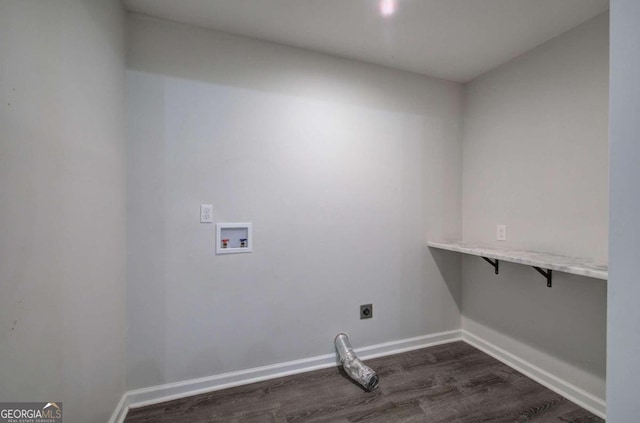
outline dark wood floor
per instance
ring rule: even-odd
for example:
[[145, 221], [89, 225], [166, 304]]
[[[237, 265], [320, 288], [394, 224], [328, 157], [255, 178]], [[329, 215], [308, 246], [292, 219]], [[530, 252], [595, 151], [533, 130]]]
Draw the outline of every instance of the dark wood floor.
[[267, 381], [132, 410], [128, 414], [125, 423], [155, 422], [189, 423], [210, 422], [254, 423], [333, 422], [339, 423], [444, 422], [468, 423], [485, 422], [602, 422], [604, 421], [482, 352], [462, 342], [457, 342], [366, 361], [380, 375], [380, 389], [373, 393], [367, 393], [353, 383], [336, 367]]

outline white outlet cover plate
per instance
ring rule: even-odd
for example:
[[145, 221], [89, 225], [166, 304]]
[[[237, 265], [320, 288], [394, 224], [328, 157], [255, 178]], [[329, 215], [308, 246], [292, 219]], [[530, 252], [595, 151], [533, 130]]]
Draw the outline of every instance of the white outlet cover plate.
[[497, 226], [496, 224], [496, 239], [499, 241], [506, 241], [507, 239], [507, 230], [506, 225], [502, 224], [498, 224]]
[[213, 216], [212, 205], [202, 204], [200, 207], [200, 222], [203, 223], [213, 223]]

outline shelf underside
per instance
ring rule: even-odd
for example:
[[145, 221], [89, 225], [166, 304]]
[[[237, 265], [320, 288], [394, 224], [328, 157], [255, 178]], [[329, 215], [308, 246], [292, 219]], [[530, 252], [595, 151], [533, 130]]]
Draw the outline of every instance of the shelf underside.
[[477, 244], [469, 244], [458, 242], [427, 242], [429, 247], [494, 259], [557, 271], [583, 276], [606, 280], [608, 279], [608, 265], [595, 262], [593, 260], [552, 254], [518, 250], [514, 250], [485, 246]]

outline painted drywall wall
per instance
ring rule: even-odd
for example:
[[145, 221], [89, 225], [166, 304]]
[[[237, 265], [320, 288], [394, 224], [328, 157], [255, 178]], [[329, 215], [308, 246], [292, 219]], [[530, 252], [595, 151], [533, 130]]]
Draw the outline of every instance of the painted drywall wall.
[[[608, 17], [604, 14], [496, 69], [466, 85], [463, 133], [463, 236], [464, 241], [607, 260], [608, 182]], [[464, 257], [462, 278], [463, 328], [603, 400], [605, 393], [606, 282], [555, 272], [552, 289], [546, 288], [546, 282], [533, 268], [502, 262], [499, 276], [480, 257]], [[496, 224], [506, 224], [508, 241], [496, 241]]]
[[124, 94], [125, 78], [124, 13], [119, 1], [38, 1], [2, 0], [0, 6], [0, 197], [0, 401], [63, 401], [65, 423], [106, 421], [125, 389], [125, 203]]
[[[128, 385], [130, 389], [194, 378], [334, 352], [333, 339], [340, 330], [348, 333], [356, 347], [459, 328], [459, 258], [444, 258], [439, 269], [426, 246], [427, 238], [460, 237], [461, 149], [460, 129], [461, 87], [457, 84], [357, 62], [133, 15], [129, 21], [128, 88], [128, 308], [129, 312]], [[215, 222], [253, 222], [253, 253], [215, 256], [214, 225], [199, 223], [199, 204], [212, 204]], [[359, 321], [359, 304], [374, 303], [374, 319]], [[450, 272], [446, 283], [441, 272]]]
[[640, 390], [640, 369], [637, 364], [640, 351], [640, 335], [638, 331], [640, 316], [638, 301], [640, 294], [637, 272], [640, 255], [640, 226], [637, 221], [640, 214], [640, 189], [638, 185], [640, 178], [640, 145], [637, 138], [640, 133], [640, 122], [637, 117], [640, 110], [640, 86], [637, 79], [640, 74], [640, 3], [633, 0], [611, 0], [610, 79], [610, 259], [608, 293], [607, 394], [608, 422], [619, 423], [635, 421], [640, 412], [637, 394]]

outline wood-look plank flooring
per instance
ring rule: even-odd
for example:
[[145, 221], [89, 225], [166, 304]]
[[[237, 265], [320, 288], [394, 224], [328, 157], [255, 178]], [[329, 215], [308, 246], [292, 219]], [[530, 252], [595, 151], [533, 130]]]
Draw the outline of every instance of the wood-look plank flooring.
[[130, 410], [125, 423], [157, 422], [188, 423], [220, 422], [239, 423], [340, 423], [447, 422], [466, 423], [489, 422], [554, 422], [573, 423], [604, 422], [597, 417], [484, 353], [461, 341], [366, 361], [380, 375], [380, 389], [370, 394], [354, 384], [338, 367], [306, 373], [204, 394], [151, 406]]

